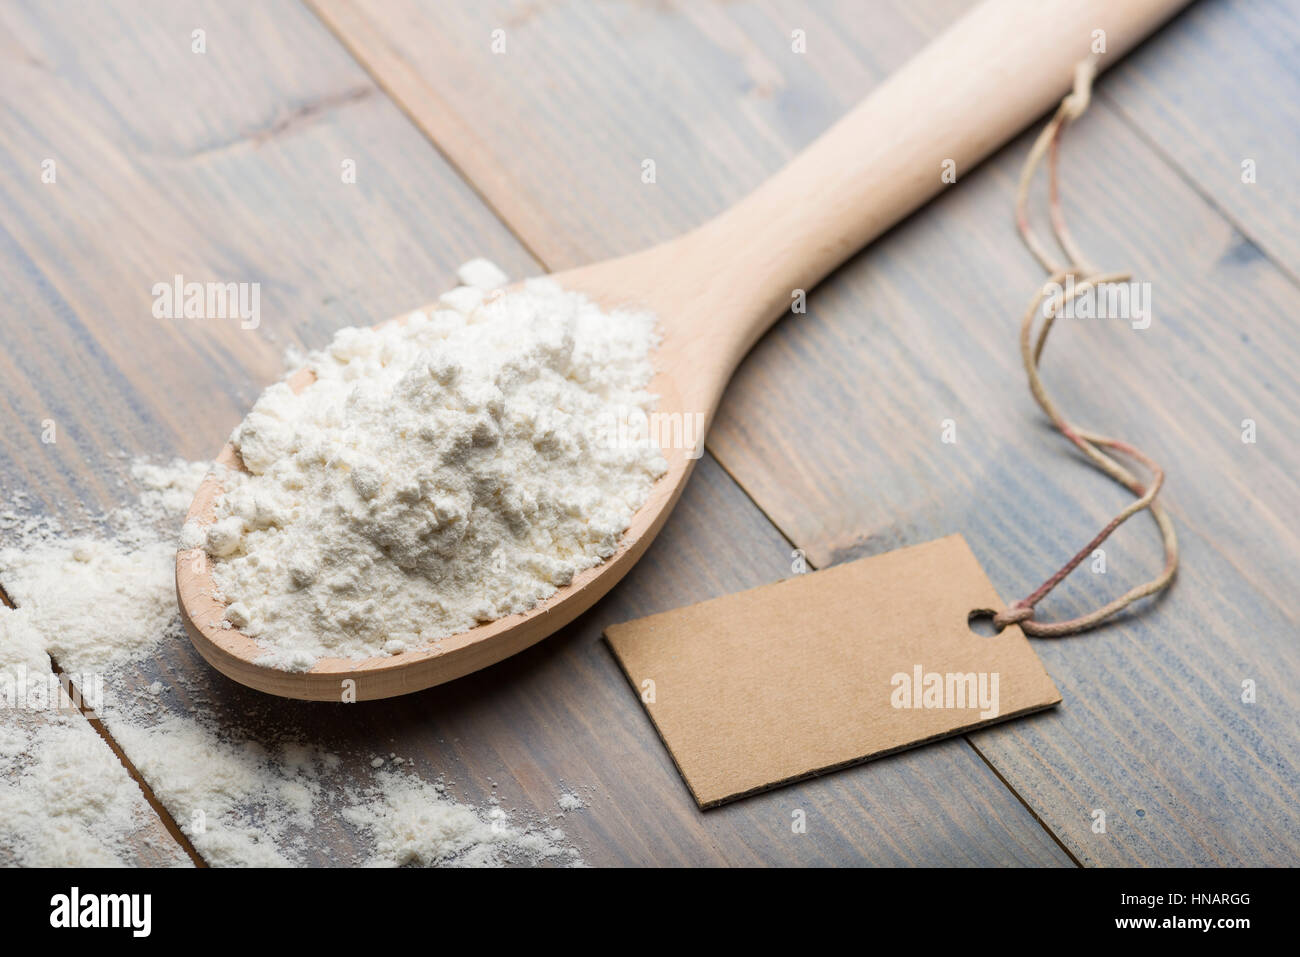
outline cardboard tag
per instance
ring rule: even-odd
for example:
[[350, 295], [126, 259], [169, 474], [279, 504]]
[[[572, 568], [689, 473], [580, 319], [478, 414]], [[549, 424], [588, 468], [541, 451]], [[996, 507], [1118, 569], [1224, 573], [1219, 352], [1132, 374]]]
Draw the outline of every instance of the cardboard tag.
[[703, 808], [1056, 705], [1061, 697], [1018, 625], [989, 638], [970, 631], [968, 617], [971, 610], [1000, 608], [1003, 604], [962, 536], [952, 536], [607, 628], [605, 636], [699, 805]]

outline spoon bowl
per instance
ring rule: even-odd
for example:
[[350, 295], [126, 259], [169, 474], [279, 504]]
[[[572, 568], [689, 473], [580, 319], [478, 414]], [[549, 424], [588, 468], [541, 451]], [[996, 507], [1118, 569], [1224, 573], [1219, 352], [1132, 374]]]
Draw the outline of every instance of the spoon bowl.
[[[291, 672], [258, 663], [268, 649], [224, 620], [225, 604], [216, 599], [210, 563], [202, 548], [180, 550], [177, 556], [176, 583], [183, 622], [196, 648], [211, 665], [242, 684], [279, 696], [318, 701], [363, 700], [387, 697], [423, 689], [471, 673], [521, 651], [564, 626], [592, 606], [629, 571], [653, 541], [679, 497], [703, 444], [703, 432], [725, 380], [705, 390], [701, 379], [689, 400], [674, 373], [682, 364], [672, 358], [688, 341], [687, 324], [659, 322], [661, 342], [652, 357], [657, 369], [649, 388], [658, 398], [656, 414], [688, 417], [704, 426], [682, 434], [692, 438], [692, 447], [662, 447], [668, 467], [634, 516], [612, 557], [575, 575], [572, 582], [532, 608], [439, 640], [434, 647], [366, 659], [322, 658], [307, 672]], [[611, 295], [607, 288], [632, 288], [616, 276], [619, 269], [646, 270], [646, 259], [672, 256], [671, 246], [605, 265], [602, 271], [577, 270], [552, 277], [566, 288], [584, 292], [608, 309], [618, 306], [648, 308], [647, 296]], [[201, 484], [186, 519], [203, 527], [214, 522], [216, 501], [222, 492], [220, 472], [214, 472]], [[227, 442], [215, 462], [228, 469], [244, 470], [238, 451]], [[297, 393], [313, 382], [312, 372], [304, 368], [286, 380]], [[405, 315], [387, 321], [405, 321]]]

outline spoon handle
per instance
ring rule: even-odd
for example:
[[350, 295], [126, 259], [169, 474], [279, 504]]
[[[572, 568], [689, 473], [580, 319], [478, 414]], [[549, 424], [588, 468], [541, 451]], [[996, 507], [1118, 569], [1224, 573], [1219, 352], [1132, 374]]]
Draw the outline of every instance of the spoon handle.
[[724, 364], [731, 370], [772, 322], [790, 308], [794, 289], [808, 290], [851, 255], [948, 185], [942, 174], [949, 168], [959, 181], [973, 166], [1054, 105], [1071, 87], [1075, 65], [1104, 43], [1098, 67], [1109, 66], [1188, 0], [985, 0], [958, 20], [785, 167], [737, 205], [678, 240], [677, 258], [703, 272], [692, 286], [720, 294], [712, 310], [729, 328], [714, 340], [732, 346]]

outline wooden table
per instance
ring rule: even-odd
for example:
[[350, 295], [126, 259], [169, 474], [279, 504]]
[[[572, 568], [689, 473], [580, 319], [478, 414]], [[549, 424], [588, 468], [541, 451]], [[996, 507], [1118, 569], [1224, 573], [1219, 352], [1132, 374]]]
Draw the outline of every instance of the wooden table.
[[[1167, 500], [1183, 544], [1183, 568], [1170, 595], [1088, 636], [1035, 643], [1065, 701], [1043, 714], [699, 813], [599, 635], [605, 624], [787, 576], [797, 547], [818, 567], [961, 531], [1004, 596], [1022, 595], [1089, 537], [1126, 497], [1072, 454], [1029, 402], [1015, 347], [1016, 320], [1040, 273], [1016, 240], [1008, 209], [1025, 136], [838, 271], [761, 341], [736, 375], [684, 500], [642, 565], [588, 616], [523, 655], [446, 687], [348, 710], [269, 699], [214, 675], [187, 645], [170, 644], [138, 676], [198, 691], [242, 735], [293, 727], [325, 744], [403, 752], [430, 778], [446, 773], [466, 800], [485, 800], [495, 781], [513, 806], [551, 811], [561, 782], [589, 790], [590, 806], [563, 826], [591, 864], [943, 864], [958, 865], [1295, 864], [1300, 843], [1300, 651], [1300, 445], [1300, 342], [1294, 316], [1300, 267], [1300, 18], [1287, 0], [1200, 0], [1100, 82], [1095, 105], [1066, 141], [1064, 198], [1078, 241], [1102, 267], [1131, 267], [1154, 291], [1151, 329], [1100, 322], [1058, 331], [1043, 373], [1080, 421], [1137, 443], [1168, 468]], [[72, 2], [0, 3], [0, 493], [27, 492], [52, 512], [123, 500], [119, 451], [207, 458], [281, 366], [287, 345], [321, 346], [335, 329], [407, 310], [452, 284], [455, 265], [481, 253], [519, 277], [628, 252], [697, 224], [752, 189], [960, 13], [969, 0], [692, 3], [386, 0]], [[1043, 606], [1044, 617], [1070, 616], [1150, 575], [1160, 552], [1149, 521], [1135, 520], [1108, 544], [1106, 577], [1080, 570]], [[263, 323], [153, 319], [151, 287], [174, 276], [261, 282]], [[39, 442], [45, 418], [60, 426], [57, 445]], [[327, 864], [337, 850], [325, 837], [311, 858]], [[943, 419], [957, 422], [957, 443], [940, 442]], [[807, 833], [791, 833], [791, 810], [806, 812]], [[42, 161], [53, 158], [58, 182], [42, 184]], [[642, 160], [656, 161], [656, 183], [642, 183]], [[1242, 443], [1245, 418], [1257, 422], [1257, 443]], [[1257, 702], [1240, 700], [1244, 680], [1257, 682]], [[805, 31], [807, 53], [792, 51], [792, 30]], [[1096, 808], [1107, 811], [1106, 833], [1091, 830]]]

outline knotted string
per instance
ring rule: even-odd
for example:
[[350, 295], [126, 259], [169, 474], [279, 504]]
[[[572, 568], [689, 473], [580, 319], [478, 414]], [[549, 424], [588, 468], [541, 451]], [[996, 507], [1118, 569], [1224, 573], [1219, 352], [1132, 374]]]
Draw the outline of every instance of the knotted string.
[[[1121, 441], [1084, 430], [1066, 421], [1041, 382], [1038, 365], [1046, 339], [1060, 311], [1070, 301], [1108, 283], [1129, 281], [1130, 273], [1101, 274], [1088, 265], [1067, 230], [1061, 209], [1058, 174], [1059, 143], [1064, 129], [1088, 109], [1096, 59], [1085, 60], [1076, 67], [1074, 86], [1034, 144], [1021, 173], [1016, 198], [1016, 221], [1024, 243], [1051, 276], [1043, 288], [1037, 293], [1023, 317], [1020, 330], [1021, 355], [1034, 398], [1057, 429], [1086, 455], [1096, 467], [1139, 497], [1117, 514], [1088, 544], [1029, 596], [994, 614], [993, 621], [998, 630], [1017, 622], [1025, 633], [1039, 637], [1059, 637], [1088, 630], [1142, 598], [1164, 590], [1174, 576], [1178, 563], [1178, 545], [1173, 525], [1156, 497], [1164, 481], [1164, 471], [1141, 451]], [[1166, 563], [1158, 576], [1091, 612], [1071, 619], [1050, 623], [1035, 621], [1035, 606], [1131, 516], [1149, 509], [1161, 532]], [[1029, 187], [1045, 155], [1048, 164], [1050, 218], [1055, 239], [1069, 260], [1059, 264], [1030, 227], [1027, 211]], [[1151, 476], [1146, 484], [1116, 459], [1102, 450], [1103, 446], [1141, 464]], [[1034, 321], [1041, 308], [1046, 317], [1036, 339], [1033, 334]], [[1077, 277], [1073, 286], [1043, 305], [1071, 277]]]

